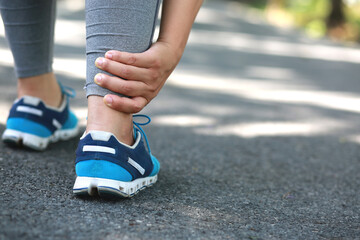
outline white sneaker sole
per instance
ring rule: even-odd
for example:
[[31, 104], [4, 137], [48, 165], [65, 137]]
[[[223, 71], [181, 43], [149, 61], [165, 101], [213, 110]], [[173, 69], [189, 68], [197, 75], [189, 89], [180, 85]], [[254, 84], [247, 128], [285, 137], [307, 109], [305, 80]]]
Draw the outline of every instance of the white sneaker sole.
[[112, 196], [125, 197], [125, 198], [134, 196], [136, 194], [140, 191], [144, 189], [153, 185], [157, 180], [157, 174], [156, 176], [141, 178], [137, 179], [131, 182], [126, 182], [108, 179], [101, 178], [85, 177], [77, 177], [73, 189], [73, 193], [77, 195], [88, 195], [93, 196], [97, 194], [101, 196]]
[[2, 136], [2, 140], [7, 143], [12, 144], [19, 146], [22, 145], [29, 148], [40, 151], [45, 150], [49, 143], [56, 142], [60, 140], [67, 140], [76, 136], [79, 134], [79, 128], [77, 125], [75, 128], [71, 129], [61, 130], [61, 129], [54, 132], [54, 134], [49, 137], [41, 137], [31, 134], [11, 129], [6, 129], [3, 134]]

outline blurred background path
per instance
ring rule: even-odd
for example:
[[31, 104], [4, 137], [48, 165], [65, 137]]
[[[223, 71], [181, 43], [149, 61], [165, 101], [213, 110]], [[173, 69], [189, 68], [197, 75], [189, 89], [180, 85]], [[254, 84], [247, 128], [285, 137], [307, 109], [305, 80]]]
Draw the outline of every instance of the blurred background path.
[[[213, 0], [205, 3], [199, 14], [181, 63], [156, 100], [144, 111], [154, 119], [150, 127], [145, 127], [153, 152], [162, 163], [158, 184], [131, 199], [113, 201], [98, 199], [80, 199], [73, 196], [71, 190], [75, 175], [73, 166], [77, 139], [50, 146], [48, 151], [41, 153], [9, 148], [0, 142], [0, 179], [2, 183], [0, 207], [0, 239], [280, 239], [311, 239], [360, 238], [360, 175], [360, 84], [360, 46], [345, 47], [324, 39], [316, 40], [308, 38], [298, 31], [270, 26], [259, 14], [232, 2]], [[86, 113], [86, 103], [83, 89], [85, 66], [84, 14], [82, 1], [59, 1], [54, 68], [60, 81], [76, 89], [78, 95], [72, 104], [84, 127]], [[12, 67], [12, 57], [7, 47], [1, 23], [0, 37], [0, 130], [3, 130], [9, 108], [16, 96], [16, 83]]]

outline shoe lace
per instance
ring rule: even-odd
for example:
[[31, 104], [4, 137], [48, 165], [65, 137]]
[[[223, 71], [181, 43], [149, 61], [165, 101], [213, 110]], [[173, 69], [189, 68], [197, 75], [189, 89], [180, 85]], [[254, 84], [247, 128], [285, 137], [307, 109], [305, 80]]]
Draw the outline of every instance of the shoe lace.
[[61, 90], [61, 92], [71, 98], [75, 98], [76, 94], [76, 92], [73, 88], [66, 86], [63, 85], [59, 82], [58, 82], [60, 86]]
[[[144, 114], [137, 114], [132, 116], [134, 117], [132, 118], [145, 118], [148, 120], [145, 122], [137, 122], [134, 120], [133, 119], [133, 123], [135, 126], [140, 132], [144, 138], [149, 152], [151, 155], [151, 151], [147, 137], [141, 126], [143, 126], [148, 124], [151, 122], [151, 118], [148, 116]], [[63, 93], [72, 98], [73, 98], [76, 96], [76, 92], [73, 88], [60, 84], [61, 89]], [[136, 135], [136, 132], [135, 133]]]
[[[151, 152], [147, 137], [141, 126], [143, 126], [149, 124], [151, 122], [151, 118], [149, 116], [142, 114], [137, 114], [132, 116], [134, 117], [132, 118], [145, 118], [148, 120], [145, 122], [135, 122], [137, 121], [133, 120], [134, 127], [136, 127], [140, 132], [144, 138], [146, 143], [149, 154], [151, 154]], [[136, 132], [134, 133], [136, 134]], [[134, 136], [136, 137], [136, 135]]]
[[62, 88], [62, 92], [66, 95], [71, 98], [75, 98], [76, 95], [76, 91], [72, 88], [67, 86], [63, 86]]

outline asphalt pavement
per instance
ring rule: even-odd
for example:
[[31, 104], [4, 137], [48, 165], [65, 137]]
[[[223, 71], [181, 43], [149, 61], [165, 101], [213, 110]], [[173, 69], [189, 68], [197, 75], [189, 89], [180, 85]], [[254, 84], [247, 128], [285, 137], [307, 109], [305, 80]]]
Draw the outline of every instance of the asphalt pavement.
[[[267, 24], [259, 14], [236, 4], [220, 0], [205, 3], [197, 19], [186, 50], [178, 68], [158, 96], [144, 112], [152, 117], [153, 123], [144, 128], [149, 138], [152, 151], [161, 163], [158, 183], [130, 199], [77, 198], [72, 193], [72, 186], [75, 180], [74, 161], [78, 138], [51, 145], [45, 153], [11, 148], [0, 142], [0, 239], [219, 239], [360, 239], [360, 83], [360, 49], [358, 45], [345, 46], [325, 39], [310, 39], [298, 30], [280, 28]], [[78, 95], [71, 103], [84, 128], [86, 114], [86, 102], [83, 89], [85, 64], [84, 15], [81, 1], [59, 1], [54, 68], [59, 80], [75, 89]], [[8, 111], [16, 95], [16, 81], [2, 28], [0, 31], [0, 130], [3, 131]]]

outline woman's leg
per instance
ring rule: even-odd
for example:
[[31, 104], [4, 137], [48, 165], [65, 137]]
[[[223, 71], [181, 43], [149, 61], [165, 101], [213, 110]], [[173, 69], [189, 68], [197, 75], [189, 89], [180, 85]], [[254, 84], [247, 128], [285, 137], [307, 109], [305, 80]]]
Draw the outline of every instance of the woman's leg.
[[0, 12], [4, 22], [7, 39], [14, 57], [15, 65], [15, 71], [18, 78], [18, 98], [27, 95], [37, 97], [41, 99], [47, 104], [51, 106], [58, 106], [61, 101], [61, 90], [52, 71], [53, 45], [54, 28], [56, 5], [56, 0], [0, 0]]
[[112, 92], [106, 89], [100, 87], [94, 83], [94, 76], [101, 71], [95, 65], [95, 60], [99, 57], [104, 57], [105, 52], [109, 50], [116, 50], [130, 52], [142, 52], [148, 49], [151, 43], [159, 6], [159, 0], [104, 0], [100, 1], [96, 0], [86, 0], [86, 36], [87, 44], [86, 48], [87, 60], [87, 71], [86, 90], [88, 98], [88, 118], [87, 131], [94, 130], [99, 130], [113, 133], [122, 142], [129, 144], [133, 143], [132, 115], [115, 111], [105, 105], [102, 98], [107, 94]]
[[10, 110], [6, 124], [6, 128], [2, 136], [3, 141], [12, 145], [24, 146], [36, 150], [45, 150], [49, 143], [59, 140], [65, 140], [78, 135], [78, 122], [76, 117], [69, 109], [68, 98], [67, 94], [62, 95], [61, 89], [52, 71], [53, 43], [56, 0], [0, 0], [0, 5], [1, 15], [3, 19], [7, 38], [14, 57], [16, 73], [18, 78], [18, 95], [19, 99], [15, 102]]

